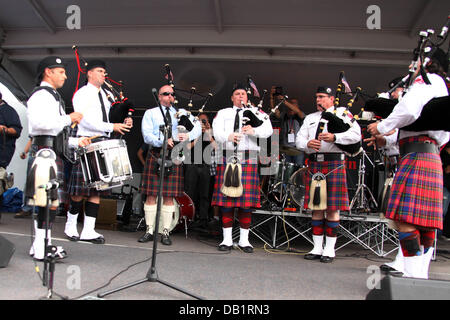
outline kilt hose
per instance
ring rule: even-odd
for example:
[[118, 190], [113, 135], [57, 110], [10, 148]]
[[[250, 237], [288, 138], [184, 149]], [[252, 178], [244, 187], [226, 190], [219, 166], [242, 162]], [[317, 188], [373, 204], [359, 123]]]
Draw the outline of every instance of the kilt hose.
[[111, 190], [98, 191], [94, 188], [90, 188], [85, 185], [81, 164], [82, 163], [78, 162], [73, 165], [69, 184], [68, 191], [69, 194], [75, 196], [91, 197], [92, 196], [107, 196], [111, 195]]
[[[67, 185], [65, 180], [63, 160], [57, 155], [56, 154], [56, 158], [55, 162], [57, 167], [57, 180], [61, 182], [58, 188], [58, 201], [61, 203], [69, 203], [69, 201], [67, 191]], [[53, 148], [46, 146], [38, 146], [33, 144], [30, 149], [31, 151], [30, 153], [31, 163], [33, 163], [36, 157], [37, 150], [38, 151], [42, 149], [49, 149], [53, 150]], [[30, 165], [30, 169], [31, 171], [31, 167]], [[25, 186], [25, 190], [27, 189]]]
[[242, 171], [242, 178], [243, 194], [239, 197], [229, 197], [223, 194], [220, 189], [224, 181], [224, 175], [226, 167], [226, 159], [224, 156], [222, 163], [217, 165], [217, 172], [214, 186], [214, 190], [211, 205], [215, 206], [234, 208], [234, 207], [241, 208], [261, 208], [260, 199], [259, 180], [257, 160], [247, 160], [241, 161]]
[[[400, 159], [397, 170], [391, 188], [391, 193], [387, 207], [386, 218], [426, 228], [433, 228], [442, 229], [443, 225], [443, 210], [442, 206], [443, 192], [443, 173], [441, 159], [439, 154], [413, 152], [405, 155]], [[426, 137], [408, 137], [399, 141], [400, 145], [406, 142], [422, 141]], [[436, 144], [434, 140], [427, 138], [426, 139]]]
[[327, 210], [337, 211], [336, 210], [349, 211], [349, 203], [346, 174], [345, 161], [339, 160], [334, 160], [332, 161], [325, 161], [321, 162], [313, 161], [309, 161], [308, 168], [308, 172], [305, 176], [305, 193], [304, 208], [308, 209], [309, 196], [311, 179], [313, 174], [320, 172], [326, 175], [327, 195]]
[[[146, 163], [144, 167], [144, 171], [142, 176], [141, 185], [141, 193], [147, 195], [153, 196], [157, 196], [158, 194], [160, 178], [156, 172], [158, 163], [157, 164], [157, 160], [160, 156], [159, 152], [155, 152], [151, 150], [147, 154]], [[164, 175], [162, 197], [179, 197], [183, 195], [184, 189], [184, 181], [183, 166], [173, 164], [168, 176], [166, 172]]]

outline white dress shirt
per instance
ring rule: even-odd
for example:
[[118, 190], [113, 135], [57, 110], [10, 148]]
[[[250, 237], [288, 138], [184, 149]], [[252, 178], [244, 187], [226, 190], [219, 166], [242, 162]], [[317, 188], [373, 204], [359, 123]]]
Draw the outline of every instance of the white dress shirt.
[[[145, 143], [150, 145], [154, 147], [162, 147], [164, 137], [162, 132], [160, 130], [160, 126], [164, 124], [164, 120], [163, 116], [159, 107], [156, 107], [146, 110], [142, 119], [141, 129], [143, 137]], [[201, 126], [199, 121], [194, 121], [194, 116], [190, 113], [189, 118], [194, 126], [192, 130], [188, 132], [189, 142], [195, 139], [201, 135]], [[178, 141], [178, 121], [176, 117], [177, 110], [171, 105], [169, 112], [171, 116], [172, 128], [172, 137], [174, 141]], [[179, 109], [179, 112], [186, 114], [186, 109]], [[166, 113], [166, 107], [162, 105], [163, 112]]]
[[[308, 115], [304, 119], [303, 124], [296, 136], [296, 147], [308, 154], [318, 152], [313, 149], [307, 147], [308, 141], [315, 139], [316, 133], [322, 113], [321, 110]], [[333, 144], [325, 141], [321, 141], [321, 146], [319, 152], [324, 153], [342, 153], [343, 151], [334, 144], [337, 143], [347, 145], [356, 143], [361, 140], [361, 130], [359, 124], [355, 121], [353, 121], [348, 131], [340, 133], [335, 133], [336, 140]], [[335, 115], [344, 120], [344, 122], [349, 123], [352, 116], [349, 112], [346, 116], [342, 114], [347, 109], [343, 107], [338, 107]], [[328, 124], [325, 124], [323, 133], [328, 132]], [[327, 112], [333, 111], [335, 107], [330, 107]]]
[[[377, 128], [380, 133], [384, 134], [395, 128], [400, 128], [413, 123], [420, 115], [425, 104], [429, 102], [431, 99], [448, 95], [448, 91], [444, 80], [439, 76], [435, 74], [426, 74], [431, 83], [429, 86], [423, 81], [422, 76], [417, 77], [413, 84], [401, 100], [394, 108], [391, 114], [385, 119], [378, 124]], [[443, 131], [426, 131], [416, 132], [400, 130], [400, 139], [411, 136], [426, 135], [436, 140], [439, 146], [444, 145], [449, 139], [449, 132]]]
[[[45, 90], [39, 90], [30, 97], [27, 103], [27, 109], [29, 132], [30, 136], [46, 135], [51, 136], [55, 136], [66, 126], [71, 124], [71, 120], [69, 115], [66, 115], [65, 111], [61, 108], [59, 103], [52, 94]], [[46, 86], [54, 89], [49, 83], [42, 81], [40, 86]]]
[[[243, 115], [243, 111], [248, 110], [234, 106], [232, 107], [226, 108], [219, 111], [214, 119], [212, 125], [214, 138], [220, 145], [221, 143], [224, 150], [234, 150], [234, 143], [228, 140], [229, 135], [234, 132], [234, 123], [237, 110], [240, 109], [239, 116], [239, 133], [241, 130], [243, 125], [242, 121]], [[268, 138], [273, 134], [273, 129], [269, 117], [259, 117], [264, 123], [254, 129], [254, 135], [243, 135], [243, 137], [238, 144], [237, 150], [240, 151], [248, 150], [259, 151], [260, 149], [257, 143], [257, 138]], [[255, 115], [259, 108], [251, 106], [250, 109]], [[260, 110], [259, 113], [263, 114]]]
[[[71, 124], [71, 119], [69, 115], [66, 115], [65, 110], [61, 107], [60, 102], [56, 100], [54, 96], [46, 90], [39, 90], [30, 97], [27, 103], [27, 110], [29, 134], [32, 137], [42, 135], [55, 136], [62, 131], [64, 127]], [[70, 137], [69, 140], [69, 146], [74, 147], [78, 146], [78, 139]], [[56, 91], [49, 83], [42, 81], [39, 85], [49, 87]]]
[[98, 94], [99, 90], [101, 93], [107, 117], [108, 118], [111, 105], [104, 91], [96, 87], [90, 83], [88, 83], [79, 89], [75, 94], [72, 101], [74, 110], [83, 114], [83, 118], [78, 125], [77, 135], [80, 136], [88, 136], [87, 137], [100, 135], [101, 136], [109, 136], [112, 131], [113, 133], [114, 124], [107, 122], [103, 122], [103, 117], [101, 103]]

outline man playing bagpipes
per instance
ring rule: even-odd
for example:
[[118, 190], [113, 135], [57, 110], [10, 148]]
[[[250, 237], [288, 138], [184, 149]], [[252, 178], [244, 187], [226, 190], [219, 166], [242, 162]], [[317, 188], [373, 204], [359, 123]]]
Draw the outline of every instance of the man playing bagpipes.
[[[50, 56], [40, 61], [37, 70], [37, 78], [39, 86], [34, 89], [27, 103], [27, 109], [29, 133], [32, 141], [30, 156], [34, 161], [30, 171], [27, 175], [25, 196], [27, 204], [38, 206], [37, 222], [34, 226], [35, 230], [35, 238], [29, 254], [37, 260], [43, 260], [45, 251], [45, 228], [47, 200], [44, 189], [40, 186], [44, 185], [51, 179], [58, 179], [59, 187], [53, 191], [52, 199], [53, 201], [49, 208], [48, 245], [51, 245], [51, 228], [55, 218], [58, 204], [62, 199], [64, 193], [64, 170], [61, 154], [57, 154], [55, 159], [50, 156], [51, 152], [47, 152], [45, 157], [35, 157], [41, 149], [49, 149], [53, 150], [62, 149], [57, 144], [57, 135], [67, 126], [81, 121], [83, 117], [82, 113], [76, 112], [65, 114], [64, 102], [57, 90], [63, 86], [67, 77], [65, 71], [66, 66], [60, 57]], [[73, 147], [84, 146], [90, 143], [88, 139], [84, 137], [77, 138], [71, 138], [63, 143]], [[61, 247], [57, 247], [56, 257], [65, 258], [67, 254]]]
[[[92, 60], [87, 62], [86, 70], [87, 84], [77, 90], [73, 97], [73, 108], [84, 115], [83, 120], [78, 124], [77, 136], [97, 137], [92, 142], [100, 141], [109, 139], [112, 132], [116, 132], [122, 135], [130, 131], [132, 124], [132, 117], [126, 118], [124, 122], [120, 123], [111, 123], [108, 117], [111, 106], [111, 102], [108, 98], [112, 93], [102, 88], [106, 77], [106, 63], [101, 60]], [[84, 185], [84, 179], [81, 164], [77, 163], [73, 167], [70, 180], [69, 193], [71, 197], [70, 209], [67, 213], [67, 219], [64, 232], [69, 239], [73, 241], [85, 241], [99, 244], [103, 244], [105, 240], [103, 236], [94, 230], [100, 203], [100, 195], [109, 195], [111, 190], [99, 191], [95, 188], [90, 188]], [[83, 207], [83, 200], [85, 200], [84, 209], [85, 214], [82, 232], [79, 234], [77, 230], [77, 222], [78, 216]]]
[[234, 208], [238, 208], [238, 214], [240, 226], [240, 233], [239, 246], [244, 252], [249, 253], [253, 252], [253, 247], [249, 242], [248, 238], [251, 221], [251, 209], [260, 207], [259, 181], [258, 170], [258, 151], [257, 138], [268, 138], [274, 133], [268, 116], [258, 118], [255, 113], [259, 110], [255, 107], [247, 107], [248, 99], [246, 88], [238, 84], [233, 88], [231, 99], [233, 106], [219, 111], [214, 119], [212, 124], [214, 136], [219, 146], [219, 150], [223, 150], [224, 155], [222, 163], [218, 163], [213, 198], [211, 206], [219, 206], [222, 214], [223, 234], [223, 240], [217, 248], [221, 251], [230, 251], [233, 245], [232, 231], [234, 216]]
[[[157, 199], [160, 177], [159, 179], [160, 170], [165, 170], [162, 196], [161, 217], [161, 222], [159, 225], [162, 231], [161, 240], [162, 244], [167, 245], [172, 244], [169, 234], [173, 214], [175, 210], [174, 197], [178, 197], [182, 196], [184, 189], [184, 176], [182, 163], [177, 163], [170, 159], [174, 159], [175, 155], [171, 155], [171, 151], [178, 142], [192, 141], [201, 135], [201, 126], [199, 121], [195, 121], [192, 115], [187, 116], [184, 109], [176, 110], [173, 105], [175, 100], [175, 95], [173, 87], [169, 85], [164, 85], [159, 89], [158, 96], [159, 103], [170, 125], [168, 136], [167, 147], [168, 158], [161, 159], [164, 136], [164, 134], [160, 129], [165, 123], [161, 109], [157, 107], [147, 110], [144, 115], [142, 121], [142, 133], [144, 142], [150, 146], [146, 161], [142, 178], [141, 189], [142, 194], [147, 196], [144, 206], [145, 220], [147, 228], [145, 233], [137, 242], [146, 242], [154, 240], [154, 225], [157, 212]], [[182, 122], [182, 126], [186, 132], [180, 132]], [[185, 112], [182, 116], [178, 117], [176, 115]]]
[[[436, 124], [442, 120], [434, 119], [424, 119], [423, 123], [435, 126], [430, 130], [414, 131], [412, 126], [423, 116], [423, 111], [430, 100], [447, 96], [448, 92], [445, 80], [445, 75], [448, 70], [448, 55], [438, 48], [431, 57], [430, 62], [421, 67], [419, 58], [419, 66], [412, 76], [411, 83], [404, 95], [385, 120], [368, 125], [368, 132], [373, 135], [385, 134], [394, 129], [399, 128], [399, 136], [400, 160], [398, 164], [398, 168], [391, 187], [391, 193], [385, 214], [386, 218], [393, 221], [399, 232], [399, 241], [403, 256], [403, 277], [428, 278], [428, 271], [433, 252], [433, 246], [436, 229], [443, 229], [442, 206], [443, 191], [442, 166], [439, 150], [449, 139], [449, 134], [445, 129], [448, 125], [448, 118], [444, 117], [442, 130], [436, 130]], [[436, 114], [437, 118], [442, 118], [442, 114]]]
[[[332, 262], [335, 256], [335, 246], [340, 218], [339, 210], [349, 211], [349, 206], [345, 162], [345, 153], [335, 144], [346, 145], [356, 144], [361, 141], [361, 129], [356, 121], [351, 122], [352, 116], [344, 107], [334, 107], [335, 97], [332, 88], [321, 86], [317, 88], [316, 97], [317, 112], [307, 115], [296, 137], [296, 144], [297, 148], [307, 153], [309, 161], [308, 165], [309, 171], [306, 175], [305, 184], [306, 188], [305, 199], [305, 209], [312, 209], [312, 229], [314, 248], [304, 258], [310, 260], [320, 259], [324, 263]], [[324, 119], [323, 114], [331, 111], [338, 118], [348, 125], [348, 130], [337, 133], [331, 133], [328, 121]], [[325, 248], [323, 246], [325, 232]]]

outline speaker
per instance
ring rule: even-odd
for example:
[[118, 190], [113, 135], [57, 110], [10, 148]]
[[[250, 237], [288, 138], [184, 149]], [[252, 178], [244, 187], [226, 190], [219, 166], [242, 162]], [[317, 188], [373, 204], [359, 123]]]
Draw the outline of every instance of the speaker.
[[450, 296], [450, 281], [438, 280], [430, 280], [387, 276], [380, 281], [380, 289], [373, 289], [366, 295], [366, 300], [448, 300]]
[[0, 234], [0, 268], [8, 267], [7, 266], [15, 250], [15, 247], [12, 242], [11, 242], [2, 236]]
[[117, 213], [118, 209], [117, 204], [117, 200], [113, 199], [104, 198], [100, 198], [100, 201], [98, 215], [96, 221], [96, 228], [100, 229], [113, 230], [117, 230]]

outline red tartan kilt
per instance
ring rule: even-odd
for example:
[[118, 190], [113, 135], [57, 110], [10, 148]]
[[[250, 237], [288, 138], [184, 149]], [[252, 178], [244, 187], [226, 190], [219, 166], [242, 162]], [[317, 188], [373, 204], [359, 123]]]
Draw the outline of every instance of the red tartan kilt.
[[211, 205], [215, 205], [223, 207], [252, 208], [261, 208], [260, 200], [259, 183], [258, 164], [253, 162], [250, 164], [246, 161], [241, 161], [242, 171], [242, 178], [243, 194], [239, 197], [229, 197], [223, 194], [220, 190], [224, 180], [224, 176], [226, 165], [226, 159], [223, 157], [223, 163], [217, 165], [217, 172], [214, 187], [214, 191]]
[[[146, 163], [144, 167], [144, 171], [142, 177], [141, 188], [141, 192], [146, 195], [157, 196], [160, 182], [159, 184], [160, 179], [156, 172], [157, 160], [156, 156], [150, 150], [147, 156]], [[184, 181], [183, 166], [173, 164], [169, 176], [165, 173], [164, 177], [163, 188], [163, 197], [179, 197], [183, 195], [184, 189]], [[159, 153], [157, 155], [159, 158]]]
[[[319, 171], [326, 175], [327, 195], [327, 210], [336, 210], [349, 211], [349, 202], [347, 184], [345, 162], [338, 160], [336, 161], [327, 161], [321, 162], [309, 161], [308, 167], [309, 171], [305, 176], [305, 195], [304, 208], [308, 210], [308, 207], [311, 178], [313, 174]], [[330, 171], [331, 173], [327, 175]]]
[[[409, 153], [400, 160], [398, 166], [391, 188], [391, 195], [388, 202], [386, 218], [422, 227], [443, 229], [443, 182], [442, 163], [439, 155], [430, 153]], [[405, 138], [409, 141], [419, 141], [418, 137]], [[402, 143], [404, 139], [399, 142]]]

